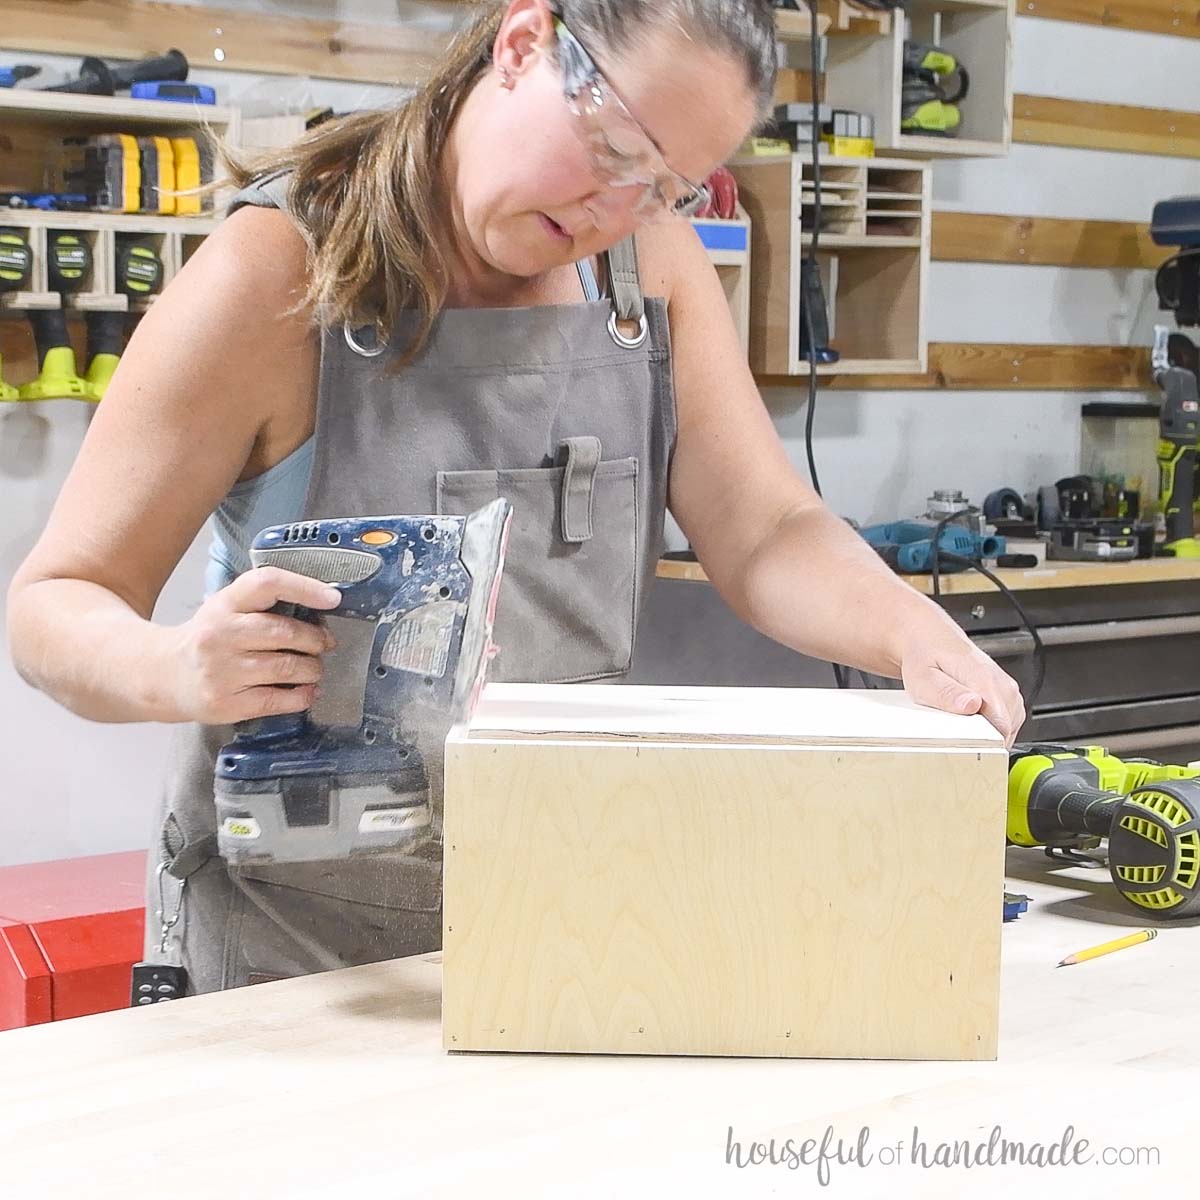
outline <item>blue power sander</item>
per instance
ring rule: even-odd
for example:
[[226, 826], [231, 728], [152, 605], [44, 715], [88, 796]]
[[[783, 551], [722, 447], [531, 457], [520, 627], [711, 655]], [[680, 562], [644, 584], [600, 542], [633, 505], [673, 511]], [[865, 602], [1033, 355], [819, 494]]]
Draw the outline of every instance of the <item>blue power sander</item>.
[[[402, 847], [420, 840], [431, 824], [430, 774], [418, 744], [438, 753], [450, 727], [473, 712], [492, 652], [491, 636], [512, 509], [502, 498], [468, 516], [401, 516], [308, 521], [268, 528], [257, 536], [249, 553], [254, 567], [273, 566], [329, 583], [342, 591], [342, 603], [331, 614], [375, 623], [359, 726], [319, 726], [307, 711], [244, 722], [218, 755], [215, 782], [219, 853], [230, 863], [300, 862], [342, 858]], [[294, 605], [279, 605], [275, 610], [317, 624], [322, 614]]]

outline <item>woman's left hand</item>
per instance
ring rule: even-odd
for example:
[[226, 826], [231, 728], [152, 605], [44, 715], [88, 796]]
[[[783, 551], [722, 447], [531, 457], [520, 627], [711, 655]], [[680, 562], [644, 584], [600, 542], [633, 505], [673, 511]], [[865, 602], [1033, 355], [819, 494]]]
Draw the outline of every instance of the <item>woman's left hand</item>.
[[1026, 716], [1024, 703], [1017, 683], [989, 657], [975, 646], [956, 626], [912, 639], [901, 657], [901, 675], [907, 692], [916, 702], [949, 712], [964, 714], [981, 714], [1004, 736], [1006, 745], [1011, 747]]

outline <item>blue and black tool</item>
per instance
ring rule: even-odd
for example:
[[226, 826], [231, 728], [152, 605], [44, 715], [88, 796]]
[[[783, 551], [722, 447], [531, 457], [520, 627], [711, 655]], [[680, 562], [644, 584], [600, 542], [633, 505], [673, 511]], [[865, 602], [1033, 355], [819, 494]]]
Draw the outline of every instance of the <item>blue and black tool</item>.
[[27, 79], [32, 78], [40, 74], [41, 68], [36, 66], [25, 64], [19, 64], [12, 67], [0, 67], [0, 88], [12, 88]]
[[[864, 527], [859, 532], [894, 570], [908, 575], [932, 572], [934, 559], [933, 534], [939, 523], [928, 519], [914, 519]], [[959, 524], [943, 524], [938, 540], [940, 554], [948, 556], [941, 568], [946, 573], [966, 569], [971, 565], [956, 560], [965, 559], [976, 562], [997, 557], [1005, 552], [1007, 543], [1003, 537], [977, 533]]]
[[[357, 726], [319, 726], [307, 711], [242, 723], [218, 756], [215, 783], [219, 853], [229, 862], [297, 862], [344, 858], [409, 845], [426, 834], [432, 818], [429, 776], [418, 744], [440, 748], [452, 724], [470, 713], [477, 699], [492, 651], [491, 634], [512, 507], [502, 498], [468, 516], [399, 516], [308, 521], [270, 528], [257, 535], [250, 552], [254, 567], [273, 566], [332, 584], [342, 592], [342, 605], [329, 614], [373, 623], [375, 628], [362, 696], [362, 717]], [[276, 611], [318, 624], [322, 614], [293, 605], [280, 605]]]

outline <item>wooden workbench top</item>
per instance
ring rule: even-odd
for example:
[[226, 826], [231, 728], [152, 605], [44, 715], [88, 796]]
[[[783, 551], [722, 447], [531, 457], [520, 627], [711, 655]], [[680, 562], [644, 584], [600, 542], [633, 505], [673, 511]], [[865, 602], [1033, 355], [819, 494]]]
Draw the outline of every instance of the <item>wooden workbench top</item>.
[[[1172, 1183], [1194, 1188], [1194, 1120], [1188, 1101], [1200, 1062], [1195, 998], [1200, 979], [1200, 930], [1166, 927], [1156, 941], [1059, 971], [1058, 959], [1146, 924], [1114, 895], [1105, 873], [1077, 868], [1055, 872], [1037, 851], [1009, 850], [1010, 888], [1033, 896], [1029, 912], [1005, 928], [999, 1061], [965, 1063], [445, 1054], [439, 1045], [440, 957], [401, 960], [0, 1034], [0, 1177], [3, 1195], [116, 1199], [156, 1192], [176, 1200], [259, 1197], [275, 1200], [327, 1200], [331, 1197], [620, 1197], [777, 1195], [847, 1197], [1127, 1197]], [[914, 1125], [929, 1149], [961, 1137], [984, 1146], [996, 1125], [1008, 1139], [1055, 1144], [1069, 1125], [1097, 1156], [1104, 1147], [1157, 1148], [1160, 1166], [921, 1167], [910, 1162]], [[816, 1166], [726, 1166], [729, 1132], [747, 1153], [752, 1141], [833, 1137], [856, 1143], [865, 1125], [872, 1161], [865, 1166], [831, 1163], [828, 1188], [820, 1186]], [[900, 1166], [884, 1160], [903, 1141]]]
[[[999, 569], [994, 572], [1011, 590], [1037, 590], [1125, 584], [1141, 584], [1187, 580], [1200, 581], [1200, 560], [1161, 558], [1115, 563], [1054, 562], [1035, 569]], [[959, 595], [994, 592], [994, 585], [977, 571], [969, 571], [940, 575], [940, 588], [943, 595]], [[709, 580], [699, 563], [660, 559], [657, 570], [658, 578], [705, 582]], [[933, 594], [929, 575], [901, 576], [916, 589], [926, 594]]]

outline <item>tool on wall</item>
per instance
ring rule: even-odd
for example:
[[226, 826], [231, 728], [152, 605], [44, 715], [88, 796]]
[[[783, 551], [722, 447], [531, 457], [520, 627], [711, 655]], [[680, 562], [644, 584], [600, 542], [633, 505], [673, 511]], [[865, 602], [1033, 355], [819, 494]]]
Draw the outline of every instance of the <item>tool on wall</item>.
[[902, 67], [901, 132], [912, 135], [957, 136], [962, 119], [958, 105], [969, 93], [969, 75], [963, 64], [953, 55], [941, 47], [906, 40]]
[[11, 67], [0, 67], [0, 88], [9, 89], [26, 80], [37, 76], [41, 71], [41, 67], [25, 64], [19, 64]]
[[1161, 325], [1155, 327], [1155, 342], [1152, 354], [1152, 365], [1155, 381], [1162, 393], [1157, 452], [1159, 471], [1159, 514], [1163, 535], [1162, 551], [1177, 557], [1200, 558], [1200, 542], [1195, 535], [1195, 482], [1198, 440], [1200, 436], [1200, 394], [1195, 371], [1171, 363], [1168, 346], [1169, 330]]
[[[103, 400], [124, 349], [126, 332], [130, 319], [127, 313], [121, 311], [93, 310], [86, 315], [88, 365], [85, 377], [95, 400]], [[155, 248], [135, 235], [118, 236], [115, 271], [116, 291], [132, 300], [146, 300], [161, 289], [164, 276], [164, 264]]]
[[[38, 377], [18, 388], [20, 400], [34, 400], [73, 398], [91, 400], [95, 398], [89, 384], [76, 373], [76, 357], [69, 335], [65, 309], [61, 308], [29, 310], [28, 315], [36, 343], [39, 368]], [[48, 238], [47, 265], [50, 289], [65, 297], [85, 287], [93, 269], [92, 249], [84, 237], [70, 233], [55, 233]]]
[[[279, 567], [330, 583], [342, 591], [342, 605], [329, 614], [372, 622], [376, 626], [363, 693], [363, 716], [358, 727], [320, 727], [305, 712], [243, 723], [218, 756], [215, 783], [219, 853], [230, 862], [293, 862], [341, 858], [396, 848], [419, 840], [432, 820], [428, 773], [417, 745], [427, 738], [440, 745], [451, 725], [473, 711], [492, 652], [491, 635], [512, 509], [502, 498], [466, 517], [404, 516], [309, 521], [263, 530], [250, 548], [253, 565]], [[288, 605], [279, 611], [316, 623], [320, 614]]]
[[9, 208], [16, 210], [32, 209], [42, 211], [86, 211], [89, 207], [88, 197], [81, 193], [0, 191], [0, 207]]
[[131, 88], [131, 98], [208, 105], [216, 105], [216, 93], [212, 87], [190, 83], [166, 81], [134, 82]]
[[96, 57], [87, 57], [82, 60], [79, 74], [75, 79], [42, 90], [56, 92], [110, 96], [119, 91], [128, 90], [137, 82], [186, 82], [189, 70], [188, 60], [179, 50], [171, 49], [164, 55], [126, 63], [110, 64]]
[[[0, 294], [16, 292], [26, 287], [31, 277], [33, 262], [31, 249], [25, 237], [19, 230], [0, 227]], [[0, 361], [0, 401], [18, 400], [18, 390], [4, 382], [2, 358]]]
[[117, 133], [63, 139], [60, 160], [53, 169], [57, 181], [61, 181], [62, 191], [86, 195], [89, 208], [99, 211], [121, 213], [138, 213], [142, 205], [141, 154], [137, 138], [130, 134]]
[[1078, 747], [1033, 744], [1015, 746], [1009, 757], [1007, 839], [1015, 845], [1047, 848], [1048, 854], [1062, 856], [1094, 847], [1106, 839], [1108, 866], [1115, 888], [1132, 905], [1165, 918], [1184, 918], [1200, 912], [1200, 767], [1184, 767], [1137, 759], [1122, 760], [1098, 746]]

